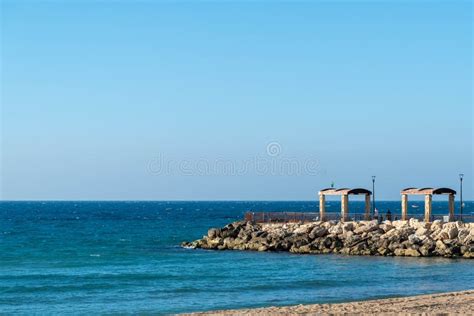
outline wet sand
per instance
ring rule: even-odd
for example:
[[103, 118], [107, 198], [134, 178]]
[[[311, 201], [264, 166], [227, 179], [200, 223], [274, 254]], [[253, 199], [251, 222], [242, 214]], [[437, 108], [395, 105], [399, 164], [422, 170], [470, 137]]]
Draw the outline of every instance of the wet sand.
[[353, 302], [332, 304], [322, 304], [300, 305], [281, 307], [270, 307], [250, 309], [228, 310], [194, 313], [191, 315], [273, 315], [277, 314], [282, 315], [305, 314], [411, 314], [421, 314], [425, 315], [444, 314], [451, 314], [474, 315], [474, 290], [467, 290], [469, 291], [454, 292], [396, 298], [374, 300]]

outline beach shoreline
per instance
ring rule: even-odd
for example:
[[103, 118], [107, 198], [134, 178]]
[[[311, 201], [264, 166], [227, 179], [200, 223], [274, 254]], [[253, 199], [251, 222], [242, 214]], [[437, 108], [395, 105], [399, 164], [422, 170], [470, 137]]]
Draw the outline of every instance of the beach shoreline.
[[471, 314], [474, 309], [474, 289], [464, 291], [439, 293], [381, 299], [358, 301], [329, 304], [313, 304], [276, 307], [276, 306], [257, 308], [226, 310], [221, 310], [191, 313], [182, 315], [269, 315], [278, 314], [283, 315], [306, 314], [379, 314], [383, 313], [388, 314], [457, 314]]

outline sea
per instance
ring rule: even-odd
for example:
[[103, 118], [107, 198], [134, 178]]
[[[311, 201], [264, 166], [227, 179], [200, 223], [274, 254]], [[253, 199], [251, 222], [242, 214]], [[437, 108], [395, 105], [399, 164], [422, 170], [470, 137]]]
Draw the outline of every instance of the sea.
[[[0, 314], [50, 315], [55, 314], [149, 314], [160, 315], [212, 310], [319, 303], [331, 303], [472, 289], [474, 284], [474, 260], [431, 258], [377, 257], [331, 255], [301, 255], [286, 253], [196, 250], [180, 248], [180, 242], [202, 238], [210, 227], [220, 227], [230, 222], [242, 219], [246, 211], [271, 211], [316, 212], [318, 207], [317, 201], [295, 201], [285, 202], [259, 201], [255, 202], [225, 201], [172, 202], [160, 201], [1, 201], [0, 206]], [[377, 201], [377, 207], [381, 213], [388, 209], [395, 215], [400, 212], [400, 202]], [[447, 212], [447, 202], [433, 202], [433, 213], [440, 214]], [[423, 201], [410, 202], [410, 213], [423, 212]], [[356, 201], [350, 204], [350, 210], [363, 212], [363, 203]], [[464, 214], [474, 214], [474, 202], [465, 202]], [[338, 202], [328, 202], [327, 212], [339, 210]]]

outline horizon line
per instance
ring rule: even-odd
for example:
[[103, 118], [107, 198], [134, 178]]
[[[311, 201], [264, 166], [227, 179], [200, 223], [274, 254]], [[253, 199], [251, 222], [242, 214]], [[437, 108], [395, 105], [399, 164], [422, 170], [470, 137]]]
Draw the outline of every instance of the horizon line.
[[[176, 199], [164, 200], [155, 199], [157, 200], [149, 199], [132, 199], [128, 200], [114, 199], [96, 199], [98, 200], [90, 199], [92, 200], [82, 199], [78, 200], [74, 199], [30, 199], [20, 199], [16, 200], [14, 199], [10, 200], [6, 199], [7, 200], [0, 199], [0, 202], [312, 202], [319, 203], [318, 200], [256, 200], [233, 200], [235, 199], [209, 200], [204, 199], [202, 200], [184, 200]], [[376, 200], [376, 202], [398, 202], [401, 200], [382, 199], [380, 200]], [[327, 202], [339, 202], [339, 198], [335, 200], [330, 200]], [[352, 200], [349, 202], [363, 202], [365, 201], [359, 200]], [[416, 199], [410, 201], [415, 202], [423, 201], [422, 199], [420, 200]], [[474, 200], [463, 200], [463, 202], [474, 202]], [[460, 203], [460, 201], [456, 199], [455, 203]], [[435, 202], [448, 202], [446, 201], [432, 201]]]

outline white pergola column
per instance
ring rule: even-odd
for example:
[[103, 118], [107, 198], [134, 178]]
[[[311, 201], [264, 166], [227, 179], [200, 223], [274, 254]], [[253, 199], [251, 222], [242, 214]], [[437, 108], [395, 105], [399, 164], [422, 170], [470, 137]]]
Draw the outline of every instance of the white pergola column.
[[324, 194], [320, 194], [319, 197], [319, 202], [320, 220], [323, 221], [324, 221], [326, 216], [325, 215], [325, 196]]
[[430, 194], [426, 194], [425, 197], [425, 222], [430, 222], [431, 217], [432, 205], [432, 195]]
[[455, 199], [454, 194], [449, 194], [448, 198], [449, 212], [449, 220], [452, 221], [454, 220], [454, 207]]
[[341, 220], [343, 221], [347, 221], [348, 217], [348, 196], [347, 194], [343, 194], [341, 197]]
[[406, 194], [402, 194], [401, 209], [401, 220], [407, 220], [408, 202], [408, 195]]
[[370, 208], [371, 210], [370, 203], [371, 203], [370, 196], [371, 195], [367, 194], [365, 196], [365, 220], [369, 220], [370, 218]]

